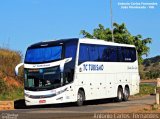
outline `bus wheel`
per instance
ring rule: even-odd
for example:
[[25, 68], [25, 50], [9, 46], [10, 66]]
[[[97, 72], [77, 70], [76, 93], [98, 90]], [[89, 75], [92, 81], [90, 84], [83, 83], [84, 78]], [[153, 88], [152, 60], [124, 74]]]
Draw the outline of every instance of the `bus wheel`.
[[125, 87], [123, 98], [124, 101], [127, 101], [130, 95], [130, 92], [129, 87]]
[[121, 102], [123, 98], [123, 89], [120, 87], [118, 87], [117, 95], [116, 100], [117, 102]]
[[81, 90], [79, 90], [77, 96], [77, 104], [78, 106], [82, 106], [84, 102], [85, 98], [85, 95], [83, 91]]

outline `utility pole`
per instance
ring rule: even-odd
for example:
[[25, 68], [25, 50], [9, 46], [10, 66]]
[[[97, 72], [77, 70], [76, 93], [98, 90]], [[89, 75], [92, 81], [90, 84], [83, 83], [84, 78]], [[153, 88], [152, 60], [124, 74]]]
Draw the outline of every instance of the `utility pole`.
[[112, 37], [112, 42], [114, 42], [113, 27], [113, 20], [112, 7], [112, 0], [110, 0], [110, 12], [111, 24]]

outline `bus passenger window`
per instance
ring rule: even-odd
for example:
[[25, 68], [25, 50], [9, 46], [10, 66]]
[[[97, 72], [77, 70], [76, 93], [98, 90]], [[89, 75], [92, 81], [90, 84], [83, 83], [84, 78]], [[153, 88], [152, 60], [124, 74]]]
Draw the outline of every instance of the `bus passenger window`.
[[89, 48], [89, 55], [90, 61], [98, 61], [98, 50], [96, 46], [92, 45], [90, 45]]
[[107, 61], [105, 62], [109, 61], [110, 52], [109, 51], [106, 47], [103, 51], [102, 57], [103, 61]]
[[117, 49], [117, 56], [118, 62], [123, 62], [123, 58], [124, 60], [123, 55], [122, 47], [118, 46]]
[[104, 61], [105, 54], [105, 50], [106, 46], [98, 46], [99, 56], [99, 61]]
[[89, 49], [88, 45], [82, 44], [80, 45], [79, 56], [79, 64], [85, 62], [85, 61], [89, 61]]
[[110, 47], [110, 51], [109, 49], [110, 54], [110, 58], [109, 58], [111, 62], [117, 62], [117, 51], [116, 47], [112, 46], [114, 47]]

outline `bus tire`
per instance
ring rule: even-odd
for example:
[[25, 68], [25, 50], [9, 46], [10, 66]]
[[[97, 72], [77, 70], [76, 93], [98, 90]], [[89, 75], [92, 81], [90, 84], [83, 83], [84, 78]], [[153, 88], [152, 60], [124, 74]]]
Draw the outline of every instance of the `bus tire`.
[[125, 101], [127, 101], [130, 95], [130, 92], [129, 87], [126, 86], [124, 90], [123, 99]]
[[82, 106], [84, 102], [85, 98], [85, 96], [84, 91], [80, 90], [79, 89], [77, 96], [77, 103], [76, 101], [77, 105], [78, 106]]
[[118, 87], [116, 100], [117, 102], [121, 102], [123, 99], [123, 89], [120, 87]]

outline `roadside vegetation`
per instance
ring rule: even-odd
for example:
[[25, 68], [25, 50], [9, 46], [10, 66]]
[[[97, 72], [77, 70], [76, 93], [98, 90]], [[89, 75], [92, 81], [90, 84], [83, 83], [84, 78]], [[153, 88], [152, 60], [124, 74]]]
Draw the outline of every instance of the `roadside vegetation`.
[[[17, 64], [21, 62], [22, 56], [20, 52], [14, 51], [4, 48], [0, 48], [0, 100], [11, 100], [23, 98], [23, 78], [17, 77], [16, 77], [14, 73], [14, 69]], [[22, 73], [21, 71], [21, 75], [23, 75]]]
[[23, 99], [24, 97], [24, 89], [21, 87], [17, 87], [13, 88], [12, 89], [10, 88], [5, 88], [8, 89], [0, 93], [0, 101], [9, 100], [14, 100]]
[[145, 59], [143, 62], [142, 66], [140, 67], [142, 68], [141, 71], [141, 77], [144, 79], [153, 79], [160, 78], [160, 56], [156, 56], [154, 57]]
[[140, 84], [140, 90], [138, 94], [135, 95], [138, 96], [142, 96], [146, 95], [155, 94], [155, 86], [147, 84]]

